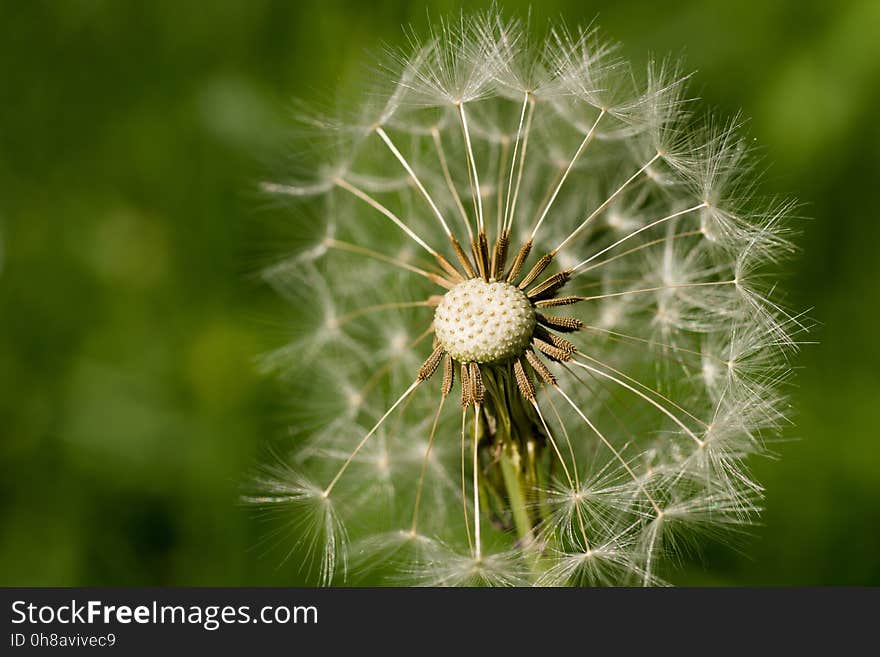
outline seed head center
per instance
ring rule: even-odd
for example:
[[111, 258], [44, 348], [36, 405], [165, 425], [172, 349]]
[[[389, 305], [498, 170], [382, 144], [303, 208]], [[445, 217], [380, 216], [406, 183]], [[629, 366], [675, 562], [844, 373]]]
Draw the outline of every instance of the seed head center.
[[435, 311], [434, 326], [437, 339], [441, 347], [455, 359], [461, 362], [492, 363], [516, 357], [522, 353], [530, 341], [536, 322], [535, 310], [523, 291], [505, 282], [475, 278], [456, 285], [446, 293]]

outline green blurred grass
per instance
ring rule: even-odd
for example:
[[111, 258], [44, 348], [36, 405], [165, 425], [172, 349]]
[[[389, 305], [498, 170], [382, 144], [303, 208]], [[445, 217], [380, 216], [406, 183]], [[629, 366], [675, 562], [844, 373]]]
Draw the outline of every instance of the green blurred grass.
[[[237, 486], [266, 443], [284, 432], [284, 391], [253, 373], [253, 357], [282, 339], [282, 304], [251, 276], [267, 256], [281, 252], [292, 217], [266, 207], [254, 192], [255, 182], [272, 169], [264, 161], [282, 145], [289, 98], [331, 98], [338, 83], [358, 71], [365, 50], [401, 41], [401, 24], [425, 25], [425, 3], [377, 2], [367, 12], [359, 2], [129, 2], [72, 1], [0, 3], [0, 467], [0, 585], [290, 584], [301, 581], [296, 569], [254, 548], [262, 530], [236, 502]], [[742, 107], [770, 165], [766, 190], [795, 193], [805, 204], [801, 253], [787, 282], [792, 307], [806, 308], [821, 322], [801, 356], [793, 396], [796, 424], [776, 450], [783, 458], [754, 464], [767, 489], [767, 513], [739, 553], [715, 545], [688, 567], [681, 582], [699, 584], [880, 584], [880, 350], [877, 346], [880, 221], [880, 134], [875, 117], [880, 98], [880, 5], [876, 2], [640, 2], [544, 2], [532, 10], [537, 21], [562, 14], [571, 24], [597, 20], [635, 62], [672, 49], [698, 70], [694, 86], [706, 103], [729, 114]], [[432, 17], [456, 8], [455, 3], [431, 2]], [[524, 13], [527, 3], [510, 1], [502, 6]]]

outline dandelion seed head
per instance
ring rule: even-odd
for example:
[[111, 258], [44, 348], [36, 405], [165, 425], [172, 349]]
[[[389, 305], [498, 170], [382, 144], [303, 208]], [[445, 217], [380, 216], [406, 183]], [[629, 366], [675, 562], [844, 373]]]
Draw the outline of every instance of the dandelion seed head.
[[598, 30], [552, 26], [544, 36], [495, 10], [448, 20], [388, 58], [365, 105], [338, 118], [309, 118], [306, 173], [265, 184], [263, 189], [305, 212], [303, 246], [263, 275], [298, 313], [287, 344], [261, 359], [265, 369], [292, 385], [292, 428], [297, 447], [256, 484], [263, 490], [248, 501], [286, 516], [294, 547], [317, 560], [320, 583], [343, 582], [349, 553], [356, 570], [392, 569], [391, 583], [439, 585], [661, 585], [679, 555], [700, 543], [700, 537], [733, 535], [754, 521], [763, 491], [749, 464], [788, 420], [783, 385], [791, 374], [790, 358], [809, 322], [785, 309], [772, 269], [791, 255], [792, 200], [760, 197], [752, 150], [743, 136], [743, 118], [707, 119], [687, 91], [688, 76], [674, 59], [652, 60], [641, 70], [625, 61]]

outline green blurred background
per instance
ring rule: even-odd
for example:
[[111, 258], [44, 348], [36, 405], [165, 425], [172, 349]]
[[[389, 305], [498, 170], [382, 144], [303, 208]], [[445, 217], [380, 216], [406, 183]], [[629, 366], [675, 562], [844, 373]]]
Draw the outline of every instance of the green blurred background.
[[[283, 138], [292, 97], [326, 98], [363, 63], [365, 50], [403, 42], [401, 26], [457, 9], [453, 2], [152, 1], [76, 0], [0, 2], [0, 563], [0, 585], [185, 585], [296, 584], [302, 577], [293, 566], [254, 549], [263, 529], [236, 501], [239, 483], [266, 443], [284, 435], [285, 390], [254, 373], [254, 356], [282, 340], [283, 303], [256, 281], [255, 273], [268, 257], [283, 252], [291, 215], [267, 205], [254, 191]], [[786, 283], [793, 308], [809, 308], [821, 324], [810, 337], [822, 343], [802, 350], [793, 396], [796, 425], [777, 449], [783, 458], [754, 464], [767, 489], [767, 511], [741, 552], [710, 546], [702, 562], [690, 562], [678, 583], [725, 585], [880, 585], [880, 354], [877, 344], [880, 224], [880, 1], [787, 0], [776, 2], [541, 1], [532, 10], [537, 23], [562, 14], [571, 24], [597, 21], [637, 64], [653, 53], [680, 52], [698, 72], [694, 88], [707, 103], [729, 114], [742, 107], [770, 165], [765, 190], [792, 193], [806, 203], [799, 256]], [[523, 15], [529, 3], [510, 1], [501, 6]]]

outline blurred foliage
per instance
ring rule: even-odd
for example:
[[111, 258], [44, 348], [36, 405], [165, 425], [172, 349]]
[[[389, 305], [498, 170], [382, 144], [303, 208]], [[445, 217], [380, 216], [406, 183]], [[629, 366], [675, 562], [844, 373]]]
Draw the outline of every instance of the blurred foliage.
[[[0, 583], [26, 585], [296, 584], [302, 578], [281, 551], [262, 556], [260, 523], [237, 504], [238, 484], [269, 442], [284, 434], [285, 391], [254, 373], [254, 356], [284, 339], [282, 303], [253, 276], [268, 258], [283, 253], [293, 217], [270, 207], [255, 193], [256, 181], [274, 169], [263, 160], [281, 149], [290, 98], [332, 98], [337, 85], [359, 72], [365, 50], [403, 42], [401, 25], [425, 26], [427, 3], [342, 1], [132, 2], [81, 0], [0, 3], [0, 435]], [[776, 450], [783, 458], [754, 464], [767, 489], [767, 513], [738, 551], [714, 545], [684, 570], [683, 584], [880, 584], [880, 350], [877, 346], [880, 221], [880, 133], [875, 114], [880, 101], [880, 2], [787, 0], [772, 2], [553, 1], [532, 8], [535, 23], [563, 15], [570, 24], [597, 21], [636, 63], [672, 49], [698, 69], [694, 87], [705, 102], [729, 115], [742, 107], [770, 165], [765, 190], [790, 192], [805, 202], [800, 254], [786, 282], [792, 308], [807, 308], [820, 324], [795, 365], [802, 368], [792, 392], [796, 423]], [[429, 2], [427, 13], [435, 18], [458, 8], [454, 2]], [[525, 15], [528, 3], [510, 1], [502, 7]]]

